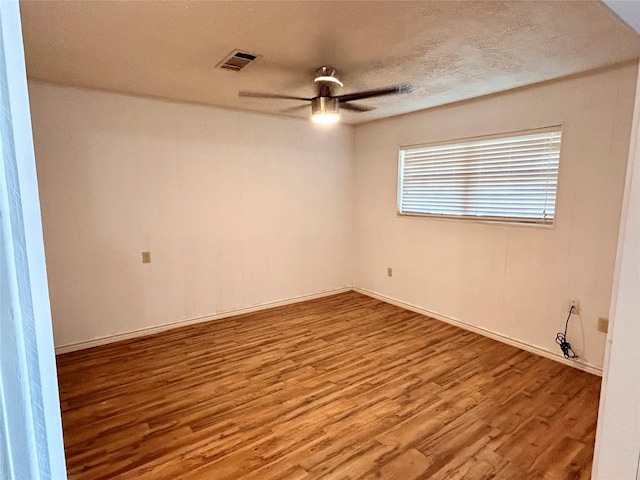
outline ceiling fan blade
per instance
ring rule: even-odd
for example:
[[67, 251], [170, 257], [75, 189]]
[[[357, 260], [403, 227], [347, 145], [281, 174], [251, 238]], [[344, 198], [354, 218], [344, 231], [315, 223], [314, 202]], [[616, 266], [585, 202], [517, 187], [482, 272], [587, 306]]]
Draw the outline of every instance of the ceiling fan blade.
[[348, 103], [340, 103], [340, 108], [346, 110], [354, 111], [355, 112], [363, 112], [370, 111], [375, 109], [375, 107], [369, 107], [367, 106]]
[[305, 109], [309, 110], [309, 105], [298, 105], [296, 106], [287, 108], [279, 111], [281, 113], [291, 113]]
[[241, 97], [263, 98], [272, 99], [287, 99], [305, 101], [311, 101], [313, 98], [308, 98], [292, 96], [277, 94], [264, 93], [247, 91], [239, 91], [238, 94]]
[[394, 86], [349, 94], [335, 96], [340, 102], [342, 104], [346, 102], [380, 96], [402, 93], [407, 93], [411, 92], [413, 88], [411, 84], [402, 84]]

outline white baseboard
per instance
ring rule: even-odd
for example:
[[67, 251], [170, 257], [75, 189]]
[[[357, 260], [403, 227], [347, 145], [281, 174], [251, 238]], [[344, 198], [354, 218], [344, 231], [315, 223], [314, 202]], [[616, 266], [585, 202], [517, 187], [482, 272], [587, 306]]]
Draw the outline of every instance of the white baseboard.
[[359, 287], [354, 286], [352, 289], [357, 292], [399, 307], [421, 314], [490, 338], [515, 347], [538, 355], [559, 362], [595, 375], [602, 376], [602, 368], [583, 362], [570, 360], [557, 353], [511, 338], [484, 328], [469, 324], [464, 322], [393, 298]]
[[238, 315], [254, 312], [301, 302], [351, 291], [352, 287], [344, 287], [311, 294], [294, 297], [287, 299], [263, 303], [249, 307], [231, 310], [214, 314], [186, 319], [156, 326], [148, 327], [127, 332], [110, 335], [94, 339], [58, 346], [56, 346], [55, 351], [56, 355], [76, 351], [120, 341], [144, 336], [162, 332], [184, 326], [216, 320]]

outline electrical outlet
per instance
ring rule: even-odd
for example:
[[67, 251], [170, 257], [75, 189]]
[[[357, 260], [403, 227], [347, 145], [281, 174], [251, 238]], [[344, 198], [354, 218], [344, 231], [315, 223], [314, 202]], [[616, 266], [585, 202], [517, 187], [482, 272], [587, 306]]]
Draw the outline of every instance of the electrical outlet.
[[142, 263], [150, 263], [151, 261], [150, 256], [150, 252], [142, 252]]
[[569, 311], [573, 306], [573, 313], [575, 314], [579, 314], [580, 312], [580, 304], [579, 300], [575, 299], [569, 299], [568, 302], [567, 311]]
[[393, 275], [393, 269], [390, 267], [388, 267], [387, 270], [387, 275], [388, 277], [392, 277]]
[[600, 317], [598, 320], [598, 331], [605, 333], [607, 333], [608, 329], [609, 319]]

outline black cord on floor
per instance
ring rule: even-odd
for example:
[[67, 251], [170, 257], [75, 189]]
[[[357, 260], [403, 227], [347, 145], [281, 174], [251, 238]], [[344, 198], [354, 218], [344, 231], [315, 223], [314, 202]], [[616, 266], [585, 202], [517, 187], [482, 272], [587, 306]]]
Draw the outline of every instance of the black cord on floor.
[[560, 347], [562, 351], [565, 358], [569, 359], [573, 359], [577, 358], [577, 356], [569, 343], [566, 339], [566, 336], [568, 324], [570, 318], [573, 313], [577, 313], [575, 306], [572, 305], [570, 309], [566, 320], [565, 325], [564, 333], [557, 333], [556, 342]]

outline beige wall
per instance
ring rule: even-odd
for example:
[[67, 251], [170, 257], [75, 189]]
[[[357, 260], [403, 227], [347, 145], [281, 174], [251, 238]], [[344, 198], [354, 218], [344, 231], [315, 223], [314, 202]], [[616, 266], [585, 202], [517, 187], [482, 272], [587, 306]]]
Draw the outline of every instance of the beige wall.
[[[55, 341], [59, 346], [348, 286], [352, 283], [350, 265], [352, 158], [353, 129], [345, 126], [333, 130], [319, 129], [304, 121], [54, 86], [31, 82], [30, 93]], [[151, 251], [151, 264], [141, 264], [141, 251]]]
[[[557, 332], [563, 330], [569, 297], [580, 300], [582, 314], [572, 319], [568, 336], [582, 363], [598, 368], [602, 366], [606, 335], [596, 330], [598, 317], [608, 317], [631, 123], [637, 66], [631, 65], [612, 70], [358, 126], [355, 132], [355, 226], [354, 285], [486, 331], [542, 352], [560, 353], [554, 340]], [[396, 216], [397, 155], [399, 146], [441, 141], [549, 126], [559, 124], [564, 127], [556, 226], [552, 229]], [[393, 277], [387, 277], [387, 267], [393, 267]]]

